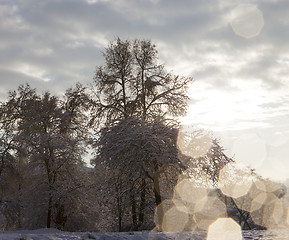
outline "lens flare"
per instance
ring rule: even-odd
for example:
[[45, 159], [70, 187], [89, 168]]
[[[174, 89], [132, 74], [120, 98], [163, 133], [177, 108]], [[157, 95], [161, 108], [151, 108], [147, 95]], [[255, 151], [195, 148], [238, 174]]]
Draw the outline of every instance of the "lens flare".
[[230, 164], [227, 164], [226, 166], [222, 168], [219, 174], [218, 186], [223, 193], [224, 194], [233, 198], [238, 198], [247, 194], [252, 185], [253, 181], [251, 174], [249, 172], [243, 171]]
[[267, 197], [267, 193], [263, 192], [259, 193], [254, 199], [253, 197], [250, 208], [250, 212], [256, 211], [257, 210], [261, 208], [266, 201]]
[[187, 223], [189, 219], [188, 213], [187, 213], [183, 210], [184, 211], [180, 211], [178, 207], [175, 206], [171, 208], [165, 213], [163, 218], [161, 227], [162, 231], [167, 232], [179, 232], [184, 230]]
[[285, 219], [288, 227], [289, 225], [289, 207], [287, 207], [285, 213]]
[[252, 212], [257, 210], [261, 208], [265, 203], [267, 204], [277, 198], [277, 196], [281, 196], [282, 190], [281, 185], [268, 180], [253, 179], [253, 183], [247, 194], [238, 198], [235, 198], [234, 201], [238, 207], [239, 208], [248, 212]]
[[[268, 228], [272, 228], [276, 227], [276, 223], [273, 218], [274, 207], [277, 200], [279, 199], [272, 193], [267, 193], [266, 196], [266, 198], [262, 205], [263, 206], [258, 209], [259, 210], [251, 211], [250, 215], [255, 224], [257, 224], [261, 226], [264, 226]], [[278, 212], [277, 211], [275, 218], [276, 220], [277, 218]]]
[[261, 11], [255, 6], [251, 4], [240, 4], [239, 6], [232, 11], [230, 24], [234, 32], [238, 35], [245, 38], [252, 38], [258, 35], [261, 31], [264, 25], [263, 15]]
[[273, 210], [272, 217], [274, 221], [274, 222], [276, 225], [280, 224], [284, 213], [284, 205], [282, 201], [283, 200], [277, 199], [274, 204], [273, 206]]
[[[254, 190], [258, 190], [261, 191], [266, 192], [266, 187], [264, 181], [259, 180], [255, 180], [253, 186], [251, 187], [256, 189]], [[250, 191], [253, 193], [256, 191]]]
[[167, 211], [174, 206], [174, 202], [171, 200], [165, 200], [155, 208], [154, 217], [154, 222], [156, 226], [157, 229], [161, 229], [161, 228], [163, 217], [166, 211]]
[[166, 200], [164, 200], [161, 204], [156, 207], [154, 216], [154, 220], [156, 227], [156, 229], [161, 230], [165, 232], [178, 232], [184, 230], [185, 227], [189, 219], [188, 210], [187, 210], [185, 205], [180, 201]]
[[208, 191], [207, 189], [196, 185], [195, 182], [190, 179], [185, 178], [178, 182], [178, 183], [175, 187], [174, 191], [174, 195], [173, 199], [176, 200], [181, 200], [187, 208], [190, 213], [192, 214], [196, 211], [200, 211], [201, 206], [205, 204], [207, 199]]
[[191, 133], [187, 133], [182, 129], [180, 129], [178, 135], [177, 144], [182, 153], [183, 154], [187, 156], [195, 158], [200, 157], [206, 155], [212, 144], [212, 141], [208, 133], [204, 131], [195, 131]]
[[266, 188], [266, 192], [278, 192], [276, 191], [281, 192], [282, 190], [282, 184], [278, 182], [276, 182], [269, 180], [265, 180], [264, 183]]
[[233, 219], [229, 218], [219, 218], [209, 227], [208, 231], [207, 240], [242, 240], [242, 235], [241, 228]]
[[219, 199], [216, 197], [209, 196], [207, 199], [206, 203], [203, 208], [202, 211], [198, 212], [195, 213], [195, 218], [198, 228], [202, 229], [203, 230], [207, 230], [210, 225], [217, 219], [219, 218], [226, 217], [227, 213], [226, 212], [226, 207], [224, 203]]

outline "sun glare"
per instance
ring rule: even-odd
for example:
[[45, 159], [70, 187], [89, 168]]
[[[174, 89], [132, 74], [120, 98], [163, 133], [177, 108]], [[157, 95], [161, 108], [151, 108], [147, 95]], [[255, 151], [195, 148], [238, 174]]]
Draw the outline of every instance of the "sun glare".
[[[264, 89], [262, 89], [261, 83], [257, 82], [252, 79], [252, 81], [248, 80], [245, 84], [239, 79], [231, 79], [230, 81], [231, 89], [218, 90], [199, 82], [194, 83], [189, 90], [189, 95], [191, 96], [192, 102], [189, 106], [188, 111], [186, 116], [180, 119], [184, 125], [191, 125], [205, 129], [209, 129], [213, 131], [240, 130], [246, 129], [259, 126], [259, 127], [263, 127], [265, 123], [263, 121], [264, 117], [267, 117], [265, 112], [261, 107], [266, 101]], [[235, 89], [240, 89], [237, 91], [233, 90]], [[203, 95], [205, 91], [207, 95]]]
[[234, 120], [238, 119], [240, 113], [239, 109], [241, 105], [237, 105], [235, 100], [230, 94], [219, 92], [212, 92], [207, 98], [190, 106], [188, 114], [183, 120], [184, 125], [188, 125], [195, 124], [195, 122], [203, 128], [208, 128], [214, 130], [218, 127], [224, 127], [231, 125], [234, 121]]

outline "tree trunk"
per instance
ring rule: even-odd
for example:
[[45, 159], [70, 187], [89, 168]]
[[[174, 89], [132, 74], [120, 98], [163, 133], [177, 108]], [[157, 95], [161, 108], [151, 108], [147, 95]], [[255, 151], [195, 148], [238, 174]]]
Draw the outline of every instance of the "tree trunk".
[[50, 192], [49, 194], [48, 208], [47, 215], [47, 226], [45, 227], [49, 228], [51, 227], [52, 211], [52, 195]]
[[144, 220], [144, 210], [146, 198], [146, 185], [145, 178], [142, 179], [141, 192], [141, 200], [140, 204], [139, 217], [139, 223], [142, 224], [143, 224]]
[[158, 191], [158, 189], [157, 191], [155, 187], [154, 188], [155, 201], [157, 207], [160, 203], [161, 204], [162, 201], [161, 196]]
[[21, 196], [22, 186], [20, 182], [18, 184], [18, 217], [17, 222], [18, 222], [17, 224], [19, 229], [23, 228], [22, 227], [22, 207], [23, 207], [21, 203]]
[[121, 232], [122, 230], [122, 213], [121, 204], [121, 200], [119, 196], [117, 197], [118, 213], [118, 231]]
[[231, 200], [236, 208], [240, 215], [240, 220], [244, 219], [243, 220], [244, 222], [250, 231], [252, 229], [246, 218], [243, 213], [241, 209], [239, 209], [237, 205], [233, 199], [232, 197]]
[[130, 198], [131, 204], [132, 218], [133, 226], [133, 230], [137, 230], [135, 229], [137, 225], [137, 217], [136, 208], [136, 204], [135, 197], [133, 193], [133, 189], [131, 189]]
[[121, 181], [119, 181], [120, 185], [118, 186], [116, 186], [117, 196], [117, 203], [118, 219], [118, 231], [121, 232], [122, 230], [122, 205], [121, 192], [120, 194], [121, 188]]
[[[162, 225], [162, 221], [164, 213], [163, 212], [162, 206], [160, 206], [159, 205], [162, 203], [162, 200], [160, 192], [159, 178], [159, 174], [155, 174], [153, 180], [153, 189], [155, 197], [155, 202], [157, 207], [158, 205], [159, 207], [155, 208], [157, 209], [157, 212], [158, 224], [161, 231]], [[158, 173], [157, 168], [155, 168], [155, 172]]]

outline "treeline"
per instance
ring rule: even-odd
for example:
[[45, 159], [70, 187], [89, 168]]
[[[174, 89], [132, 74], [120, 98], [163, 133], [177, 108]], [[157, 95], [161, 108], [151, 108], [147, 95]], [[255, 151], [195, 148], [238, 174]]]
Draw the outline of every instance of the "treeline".
[[[159, 64], [156, 47], [149, 41], [143, 40], [125, 41], [118, 39], [106, 48], [104, 54], [105, 63], [96, 69], [92, 87], [87, 87], [80, 84], [67, 90], [63, 96], [54, 96], [48, 92], [40, 94], [28, 85], [20, 85], [18, 89], [10, 92], [7, 101], [0, 103], [0, 224], [2, 230], [43, 228], [55, 227], [62, 230], [75, 231], [115, 231], [152, 229], [157, 225], [158, 230], [163, 230], [160, 216], [156, 218], [155, 207], [167, 200], [176, 197], [175, 186], [180, 183], [180, 179], [191, 179], [200, 187], [210, 189], [208, 194], [219, 199], [226, 208], [224, 216], [231, 215], [245, 228], [250, 229], [257, 226], [252, 220], [248, 211], [241, 208], [231, 196], [226, 196], [218, 187], [218, 179], [221, 168], [234, 161], [226, 156], [217, 139], [210, 138], [207, 132], [199, 130], [189, 135], [181, 133], [180, 124], [174, 118], [185, 113], [189, 97], [187, 90], [193, 78], [181, 77], [166, 71], [163, 65]], [[87, 152], [93, 152], [90, 162], [93, 168], [86, 167]], [[279, 199], [282, 195], [279, 188], [274, 190]]]

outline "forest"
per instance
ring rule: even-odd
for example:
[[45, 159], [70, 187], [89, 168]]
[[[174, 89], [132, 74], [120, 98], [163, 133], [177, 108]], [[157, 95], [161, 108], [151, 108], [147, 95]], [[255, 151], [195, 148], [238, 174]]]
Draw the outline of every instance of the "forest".
[[103, 53], [104, 64], [96, 67], [94, 78], [88, 87], [78, 83], [60, 96], [47, 92], [40, 93], [30, 85], [24, 84], [9, 92], [7, 100], [0, 103], [0, 227], [2, 231], [21, 229], [56, 228], [67, 231], [130, 231], [151, 230], [171, 232], [205, 230], [219, 218], [232, 218], [245, 230], [288, 227], [288, 202], [286, 196], [286, 186], [264, 178], [253, 169], [240, 169], [235, 163], [235, 159], [226, 156], [218, 138], [214, 138], [212, 133], [201, 129], [189, 131], [182, 127], [178, 117], [186, 114], [189, 97], [188, 88], [193, 82], [193, 78], [176, 75], [167, 71], [164, 65], [159, 63], [157, 48], [150, 40], [123, 40], [119, 38], [109, 44]]

